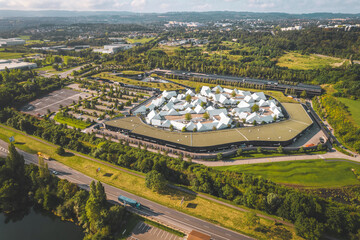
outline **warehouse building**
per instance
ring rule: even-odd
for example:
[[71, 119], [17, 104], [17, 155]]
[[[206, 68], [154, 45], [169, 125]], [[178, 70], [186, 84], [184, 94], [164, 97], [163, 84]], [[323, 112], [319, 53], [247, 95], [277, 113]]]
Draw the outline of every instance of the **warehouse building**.
[[37, 68], [37, 64], [35, 63], [28, 62], [24, 62], [17, 60], [18, 61], [12, 60], [0, 60], [0, 71], [4, 71], [7, 69], [11, 70], [14, 69], [30, 70], [31, 69]]
[[2, 39], [0, 37], [0, 47], [14, 46], [17, 45], [23, 45], [27, 42], [25, 40], [18, 38]]

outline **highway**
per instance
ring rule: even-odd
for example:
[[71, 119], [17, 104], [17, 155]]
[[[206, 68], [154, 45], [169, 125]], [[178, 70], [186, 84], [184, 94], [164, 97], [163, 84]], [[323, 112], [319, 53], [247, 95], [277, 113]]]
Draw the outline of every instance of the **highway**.
[[[146, 208], [136, 212], [141, 215], [147, 216], [157, 221], [174, 228], [188, 233], [192, 230], [196, 230], [209, 235], [215, 240], [248, 240], [253, 238], [249, 237], [225, 228], [191, 216], [140, 197], [109, 185], [103, 183], [108, 200], [118, 203], [117, 198], [118, 195], [122, 195], [136, 200], [146, 207]], [[77, 184], [81, 188], [88, 190], [90, 184], [93, 179], [58, 162], [54, 160], [50, 161], [47, 161], [49, 169], [52, 171], [54, 170], [58, 172], [58, 177]], [[26, 164], [38, 164], [38, 158], [35, 154], [30, 154], [19, 149], [16, 149], [24, 156]], [[8, 144], [0, 139], [0, 156], [6, 157], [7, 155]]]

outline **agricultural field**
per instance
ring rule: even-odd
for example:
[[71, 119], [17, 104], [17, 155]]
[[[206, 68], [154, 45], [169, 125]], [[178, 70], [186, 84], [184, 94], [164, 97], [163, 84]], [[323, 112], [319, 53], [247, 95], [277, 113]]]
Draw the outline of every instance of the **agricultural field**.
[[352, 116], [353, 121], [359, 126], [360, 126], [360, 100], [353, 100], [346, 98], [336, 98], [348, 107], [348, 109]]
[[342, 65], [345, 61], [345, 60], [338, 58], [331, 57], [320, 55], [313, 54], [307, 55], [303, 55], [299, 53], [293, 52], [289, 52], [278, 59], [277, 65], [281, 67], [286, 67], [290, 69], [297, 70], [311, 70], [318, 69], [326, 67], [338, 67]]
[[216, 167], [216, 169], [224, 171], [233, 171], [256, 175], [269, 179], [277, 183], [300, 186], [303, 187], [339, 187], [351, 185], [360, 185], [360, 180], [358, 180], [352, 170], [353, 169], [360, 171], [360, 163], [352, 162], [346, 160], [336, 159], [332, 160], [318, 160], [296, 161], [257, 164], [229, 166]]

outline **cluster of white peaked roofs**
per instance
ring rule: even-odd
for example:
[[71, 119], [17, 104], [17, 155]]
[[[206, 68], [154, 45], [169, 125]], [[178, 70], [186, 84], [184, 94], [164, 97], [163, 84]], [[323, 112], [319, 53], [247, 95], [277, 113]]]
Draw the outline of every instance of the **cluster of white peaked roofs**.
[[[228, 89], [217, 86], [212, 89], [204, 85], [198, 94], [189, 89], [184, 93], [178, 93], [175, 91], [165, 91], [150, 103], [146, 105], [143, 105], [134, 111], [134, 114], [143, 114], [147, 123], [157, 127], [168, 128], [172, 125], [174, 129], [181, 131], [185, 130], [188, 131], [208, 131], [217, 129], [234, 128], [237, 121], [245, 122], [251, 124], [255, 121], [259, 124], [272, 122], [283, 117], [282, 110], [277, 104], [276, 100], [268, 100], [263, 92], [256, 92], [252, 94], [248, 91], [243, 91], [235, 89]], [[254, 104], [259, 105], [259, 111], [252, 113], [251, 109]], [[191, 114], [192, 118], [189, 122], [184, 118], [187, 113]], [[186, 95], [191, 95], [191, 102], [186, 101]], [[205, 119], [203, 115], [207, 111], [209, 118]]]

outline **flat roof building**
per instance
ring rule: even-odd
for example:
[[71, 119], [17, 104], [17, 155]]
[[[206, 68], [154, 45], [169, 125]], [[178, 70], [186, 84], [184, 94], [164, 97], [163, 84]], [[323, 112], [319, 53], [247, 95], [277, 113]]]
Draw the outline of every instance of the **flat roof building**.
[[29, 70], [37, 67], [37, 65], [36, 63], [26, 62], [10, 60], [0, 60], [0, 71], [5, 71], [5, 69], [10, 69], [8, 70], [16, 69]]
[[27, 42], [25, 40], [18, 38], [2, 39], [0, 37], [0, 45], [1, 47], [12, 46], [19, 45], [23, 45]]

